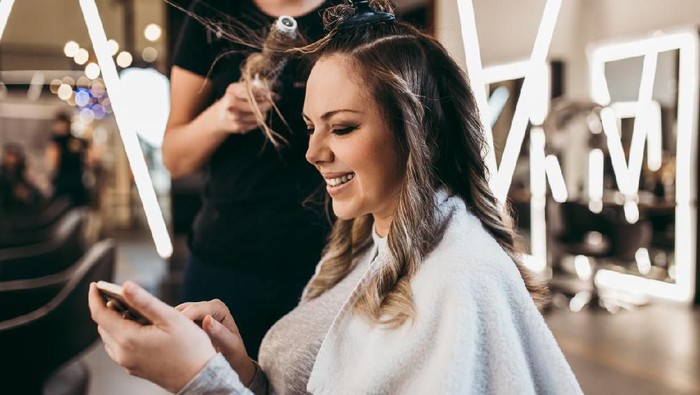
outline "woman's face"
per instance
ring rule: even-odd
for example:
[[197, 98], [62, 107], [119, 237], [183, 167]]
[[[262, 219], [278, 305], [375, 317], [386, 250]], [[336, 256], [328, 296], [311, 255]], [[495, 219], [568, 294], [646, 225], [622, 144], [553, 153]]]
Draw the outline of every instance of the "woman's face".
[[399, 152], [394, 135], [383, 119], [375, 100], [351, 67], [352, 61], [345, 56], [336, 55], [322, 58], [315, 64], [308, 79], [304, 109], [304, 117], [310, 133], [309, 147], [306, 156], [307, 160], [316, 167], [326, 181], [326, 188], [332, 199], [334, 212], [340, 219], [352, 219], [368, 213], [373, 214], [378, 233], [385, 235], [394, 212], [405, 172], [405, 160]]

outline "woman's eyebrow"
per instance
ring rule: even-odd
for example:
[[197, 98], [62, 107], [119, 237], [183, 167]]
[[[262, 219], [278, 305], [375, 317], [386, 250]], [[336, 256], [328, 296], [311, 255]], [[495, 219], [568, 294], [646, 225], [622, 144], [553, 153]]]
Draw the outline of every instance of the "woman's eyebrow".
[[[339, 109], [335, 110], [332, 110], [325, 113], [320, 117], [323, 121], [338, 113], [345, 112], [349, 112], [358, 114], [362, 114], [363, 112], [355, 110], [349, 109]], [[302, 113], [302, 117], [307, 121], [310, 121], [310, 119], [306, 114]]]

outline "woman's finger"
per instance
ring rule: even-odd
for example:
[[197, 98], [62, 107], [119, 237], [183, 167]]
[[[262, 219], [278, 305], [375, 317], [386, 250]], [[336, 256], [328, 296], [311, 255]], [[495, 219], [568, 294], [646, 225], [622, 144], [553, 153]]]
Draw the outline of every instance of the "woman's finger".
[[97, 328], [98, 332], [103, 343], [106, 351], [109, 357], [116, 362], [116, 355], [114, 351], [114, 347], [118, 347], [115, 341], [104, 328], [98, 325]]
[[88, 297], [88, 303], [92, 319], [100, 326], [108, 332], [114, 334], [124, 333], [125, 331], [132, 330], [137, 330], [140, 325], [134, 322], [122, 318], [120, 314], [107, 306], [104, 300], [97, 289], [94, 283], [90, 285]]
[[176, 306], [175, 309], [181, 312], [191, 305], [195, 303], [196, 302], [184, 302], [186, 303], [182, 303]]
[[128, 305], [156, 325], [165, 326], [169, 325], [184, 318], [179, 314], [177, 310], [158, 299], [136, 284], [131, 281], [127, 281], [123, 286], [124, 296]]
[[214, 347], [228, 359], [237, 354], [240, 354], [240, 348], [242, 344], [239, 336], [235, 334], [229, 329], [211, 316], [207, 315], [203, 321], [203, 328], [208, 335]]

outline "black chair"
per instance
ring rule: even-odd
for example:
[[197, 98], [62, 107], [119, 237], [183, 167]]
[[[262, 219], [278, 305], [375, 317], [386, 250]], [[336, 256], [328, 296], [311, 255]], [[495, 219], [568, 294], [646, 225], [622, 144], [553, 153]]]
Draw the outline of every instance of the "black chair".
[[22, 211], [10, 213], [2, 213], [0, 221], [0, 248], [12, 247], [37, 243], [47, 240], [50, 236], [54, 225], [73, 206], [69, 199], [62, 198], [53, 201], [44, 209], [36, 211]]
[[32, 245], [4, 249], [0, 249], [0, 281], [10, 281], [42, 277], [62, 271], [78, 260], [84, 254], [84, 231], [87, 214], [83, 209], [74, 209], [63, 217], [54, 228], [51, 238], [44, 242]]
[[87, 295], [90, 283], [101, 280], [112, 281], [115, 259], [115, 246], [111, 240], [99, 242], [89, 250], [85, 257], [75, 269], [69, 281], [49, 303], [24, 315], [0, 322], [0, 347], [3, 379], [0, 383], [0, 393], [15, 394], [40, 394], [47, 379], [57, 368], [74, 358], [88, 348], [97, 338], [96, 326], [91, 319], [87, 303]]

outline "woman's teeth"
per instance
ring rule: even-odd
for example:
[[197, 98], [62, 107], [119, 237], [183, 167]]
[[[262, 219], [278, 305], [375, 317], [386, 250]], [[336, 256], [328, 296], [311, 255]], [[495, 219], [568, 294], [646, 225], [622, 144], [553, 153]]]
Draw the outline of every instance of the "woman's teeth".
[[326, 183], [331, 186], [337, 186], [345, 183], [353, 179], [355, 174], [354, 173], [350, 173], [339, 177], [330, 179], [326, 179]]

